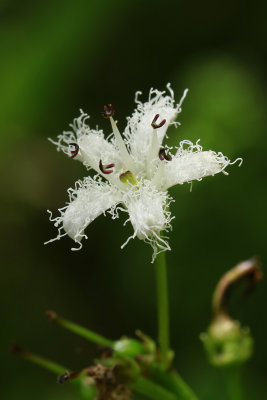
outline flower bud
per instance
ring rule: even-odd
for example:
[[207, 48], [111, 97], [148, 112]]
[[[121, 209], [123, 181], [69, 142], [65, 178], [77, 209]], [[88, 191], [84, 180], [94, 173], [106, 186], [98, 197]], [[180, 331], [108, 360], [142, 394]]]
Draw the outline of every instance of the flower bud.
[[262, 277], [262, 273], [257, 259], [253, 258], [242, 262], [224, 274], [218, 283], [214, 291], [212, 307], [213, 311], [213, 319], [206, 333], [202, 333], [200, 337], [202, 341], [210, 362], [216, 366], [229, 366], [235, 364], [241, 364], [250, 358], [253, 352], [253, 340], [248, 327], [242, 327], [241, 324], [230, 317], [228, 310], [229, 295], [236, 285], [246, 279], [248, 283], [246, 294], [248, 293]]
[[142, 343], [135, 339], [130, 339], [125, 337], [115, 342], [113, 348], [115, 352], [116, 353], [126, 357], [134, 358], [136, 356], [140, 354], [144, 354], [145, 350], [142, 344]]
[[253, 340], [249, 328], [241, 326], [239, 322], [233, 320], [226, 315], [220, 315], [214, 319], [206, 332], [201, 334], [200, 338], [201, 338], [209, 360], [214, 366], [225, 366], [242, 363], [249, 359], [253, 352]]

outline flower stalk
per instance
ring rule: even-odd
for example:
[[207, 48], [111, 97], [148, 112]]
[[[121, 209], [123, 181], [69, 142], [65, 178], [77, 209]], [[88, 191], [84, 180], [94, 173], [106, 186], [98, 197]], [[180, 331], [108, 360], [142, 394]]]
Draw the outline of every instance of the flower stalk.
[[259, 261], [255, 257], [248, 260], [241, 262], [236, 266], [223, 275], [216, 287], [213, 297], [212, 308], [214, 319], [220, 315], [228, 315], [228, 309], [229, 295], [233, 287], [237, 284], [241, 282], [246, 279], [248, 284], [247, 292], [251, 290], [259, 280], [261, 280], [263, 276], [262, 272], [260, 268]]
[[158, 384], [155, 383], [143, 377], [139, 377], [132, 386], [133, 390], [138, 393], [147, 397], [153, 400], [178, 400], [178, 399], [175, 394], [164, 388]]
[[227, 399], [232, 400], [243, 400], [243, 394], [241, 380], [241, 370], [240, 365], [234, 365], [224, 369], [224, 374]]
[[114, 344], [114, 342], [84, 327], [66, 319], [59, 316], [53, 311], [52, 310], [48, 310], [47, 312], [46, 310], [46, 315], [50, 321], [50, 322], [54, 322], [66, 329], [98, 345], [105, 346], [113, 348]]
[[151, 378], [156, 382], [169, 390], [176, 395], [179, 400], [198, 400], [198, 399], [194, 392], [176, 371], [174, 370], [165, 371], [161, 368], [157, 366], [150, 367], [150, 374]]
[[65, 373], [67, 369], [63, 366], [45, 358], [38, 355], [20, 347], [20, 346], [16, 345], [12, 345], [9, 351], [14, 354], [18, 355], [23, 358], [53, 373], [57, 375], [61, 375]]
[[165, 252], [161, 252], [157, 257], [155, 261], [156, 282], [157, 290], [157, 300], [158, 322], [158, 338], [161, 357], [161, 360], [164, 367], [167, 368], [169, 363], [169, 348], [170, 344], [169, 333], [169, 306], [168, 291], [167, 272], [166, 259]]
[[[76, 386], [79, 391], [81, 398], [88, 399], [94, 399], [96, 394], [93, 387], [86, 385], [82, 378], [86, 377], [87, 373], [90, 369], [86, 369], [80, 373], [71, 373], [63, 366], [36, 354], [22, 348], [14, 344], [9, 351], [20, 356], [25, 359], [59, 376], [59, 382], [62, 383], [66, 380], [71, 377], [70, 381]], [[166, 389], [160, 385], [144, 377], [140, 376], [131, 384], [131, 388], [137, 393], [146, 396], [146, 398], [153, 400], [178, 400], [178, 397], [170, 391]], [[64, 379], [65, 375], [69, 378]], [[86, 392], [84, 386], [86, 386], [87, 390]]]

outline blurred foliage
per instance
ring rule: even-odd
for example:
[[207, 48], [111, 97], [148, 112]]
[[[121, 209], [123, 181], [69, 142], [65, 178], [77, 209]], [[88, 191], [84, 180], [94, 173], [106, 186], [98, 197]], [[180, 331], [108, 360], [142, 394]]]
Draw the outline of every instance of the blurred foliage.
[[[189, 184], [173, 188], [171, 192], [176, 200], [171, 209], [176, 218], [169, 238], [173, 251], [168, 254], [171, 298], [172, 344], [176, 352], [176, 367], [203, 400], [225, 399], [223, 377], [208, 365], [198, 336], [209, 322], [211, 294], [220, 276], [239, 261], [255, 255], [260, 257], [264, 267], [266, 260], [266, 143], [266, 25], [265, 20], [267, 3], [258, 1], [246, 5], [239, 0], [219, 2], [153, 1], [92, 0], [0, 1], [0, 37], [1, 53], [0, 76], [0, 118], [2, 187], [1, 204], [2, 239], [1, 300], [2, 397], [6, 400], [21, 399], [76, 399], [71, 385], [57, 386], [53, 376], [5, 353], [11, 339], [74, 370], [87, 366], [99, 353], [94, 346], [47, 323], [42, 311], [50, 308], [113, 339], [125, 334], [132, 336], [137, 327], [155, 337], [156, 325], [154, 275], [150, 260], [152, 250], [142, 242], [134, 240], [121, 252], [120, 246], [128, 236], [131, 227], [122, 228], [122, 221], [99, 217], [87, 231], [89, 239], [79, 253], [71, 253], [71, 239], [65, 239], [45, 247], [42, 243], [56, 234], [44, 210], [61, 208], [67, 199], [66, 189], [87, 173], [82, 166], [58, 153], [47, 140], [66, 129], [81, 107], [91, 115], [90, 124], [100, 126], [110, 133], [100, 115], [103, 105], [111, 101], [116, 107], [116, 116], [122, 129], [125, 124], [125, 117], [133, 112], [135, 90], [142, 90], [144, 100], [151, 86], [161, 89], [170, 81], [178, 99], [186, 86], [190, 89], [180, 117], [181, 127], [169, 131], [169, 144], [174, 145], [181, 139], [201, 140], [203, 147], [220, 151], [232, 158], [243, 157], [243, 167], [231, 166], [228, 177], [221, 175], [195, 183], [191, 194]], [[266, 283], [262, 282], [245, 305], [238, 297], [232, 299], [233, 314], [251, 328], [255, 343], [255, 355], [243, 371], [246, 399], [262, 399], [266, 390], [265, 368], [267, 323], [263, 306], [267, 299]]]

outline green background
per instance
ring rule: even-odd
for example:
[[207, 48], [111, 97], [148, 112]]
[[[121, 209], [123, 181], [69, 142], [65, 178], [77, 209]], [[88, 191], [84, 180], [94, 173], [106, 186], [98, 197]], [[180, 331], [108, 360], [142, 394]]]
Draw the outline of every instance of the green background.
[[[55, 138], [78, 115], [80, 107], [91, 115], [90, 126], [98, 125], [110, 134], [109, 126], [100, 114], [105, 103], [114, 103], [120, 129], [125, 126], [127, 116], [133, 112], [135, 91], [141, 90], [145, 101], [151, 86], [163, 90], [167, 82], [171, 82], [178, 101], [185, 87], [190, 89], [179, 118], [183, 126], [169, 132], [169, 144], [176, 144], [183, 139], [195, 141], [200, 138], [204, 148], [222, 152], [232, 159], [243, 157], [244, 163], [239, 169], [237, 165], [228, 168], [229, 176], [220, 175], [194, 183], [192, 193], [188, 184], [170, 189], [175, 201], [170, 207], [175, 218], [170, 236], [171, 251], [167, 255], [170, 284], [172, 346], [176, 353], [175, 366], [203, 400], [226, 399], [222, 373], [208, 364], [198, 335], [209, 325], [211, 296], [215, 285], [222, 274], [241, 260], [258, 255], [265, 271], [266, 255], [266, 143], [266, 101], [267, 27], [266, 22], [267, 2], [256, 1], [248, 5], [240, 1], [213, 2], [209, 1], [84, 1], [0, 1], [0, 35], [1, 57], [0, 69], [1, 195], [1, 333], [1, 398], [8, 400], [18, 399], [61, 400], [77, 399], [71, 385], [57, 385], [53, 375], [9, 354], [7, 350], [12, 341], [76, 370], [89, 365], [99, 352], [95, 346], [46, 321], [44, 310], [51, 309], [114, 340], [124, 334], [133, 336], [136, 327], [155, 337], [157, 324], [154, 274], [150, 247], [138, 240], [131, 241], [123, 251], [119, 249], [131, 232], [131, 226], [123, 227], [124, 215], [117, 221], [101, 215], [87, 230], [88, 239], [80, 252], [71, 252], [72, 241], [67, 238], [44, 247], [43, 242], [55, 236], [56, 230], [48, 220], [47, 208], [55, 211], [67, 202], [66, 190], [87, 173], [82, 165], [57, 152], [47, 137]], [[266, 302], [267, 296], [266, 283], [263, 279], [252, 296], [244, 302], [240, 293], [234, 299], [231, 310], [233, 315], [251, 328], [256, 343], [254, 355], [243, 370], [245, 399], [263, 399], [266, 394]]]

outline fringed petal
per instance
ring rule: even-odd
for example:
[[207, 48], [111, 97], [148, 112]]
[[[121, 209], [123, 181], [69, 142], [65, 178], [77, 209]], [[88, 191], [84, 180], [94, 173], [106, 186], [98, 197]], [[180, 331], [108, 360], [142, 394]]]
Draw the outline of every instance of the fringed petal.
[[171, 227], [170, 223], [172, 219], [171, 214], [168, 208], [172, 199], [167, 192], [158, 191], [148, 180], [140, 182], [140, 186], [137, 188], [133, 186], [124, 196], [123, 201], [129, 214], [129, 219], [126, 221], [130, 221], [134, 230], [133, 234], [122, 247], [126, 245], [131, 238], [137, 237], [142, 240], [143, 240], [151, 245], [153, 249], [153, 253], [152, 262], [153, 262], [157, 254], [161, 252], [161, 251], [170, 250], [169, 243], [165, 240], [168, 239], [160, 234], [163, 231], [167, 232]]
[[146, 176], [146, 163], [149, 158], [149, 154], [152, 146], [153, 130], [151, 124], [156, 114], [160, 115], [159, 120], [165, 119], [166, 123], [161, 128], [157, 129], [158, 139], [159, 146], [160, 146], [167, 130], [168, 126], [173, 123], [177, 124], [179, 123], [174, 121], [181, 109], [181, 105], [187, 91], [186, 90], [179, 104], [175, 104], [174, 94], [168, 83], [167, 87], [169, 91], [169, 94], [153, 89], [150, 90], [149, 99], [145, 104], [138, 100], [138, 96], [141, 92], [136, 92], [136, 99], [137, 107], [131, 117], [128, 117], [128, 123], [124, 134], [128, 145], [131, 151], [131, 154], [135, 162], [136, 168], [141, 176]]
[[96, 179], [92, 179], [90, 176], [81, 181], [77, 181], [75, 189], [69, 189], [70, 201], [67, 207], [59, 210], [61, 215], [53, 220], [56, 227], [58, 226], [59, 234], [54, 240], [60, 239], [62, 230], [76, 242], [80, 242], [85, 235], [84, 232], [85, 228], [96, 218], [107, 210], [115, 206], [120, 200], [120, 193], [116, 187], [103, 182], [100, 178]]
[[103, 164], [107, 164], [114, 163], [118, 169], [121, 167], [121, 163], [120, 156], [114, 144], [105, 139], [102, 130], [94, 129], [90, 129], [86, 122], [89, 116], [80, 109], [81, 114], [78, 118], [74, 120], [73, 124], [70, 124], [72, 131], [63, 132], [62, 134], [58, 135], [58, 141], [49, 140], [57, 146], [57, 150], [62, 151], [71, 157], [71, 151], [72, 149], [70, 145], [73, 143], [78, 143], [79, 149], [76, 159], [84, 163], [87, 167], [92, 168], [98, 173], [101, 174], [99, 167], [99, 161], [102, 160]]
[[200, 180], [204, 177], [208, 176], [212, 176], [220, 172], [224, 172], [225, 168], [231, 163], [230, 160], [221, 153], [216, 153], [213, 151], [202, 151], [202, 147], [198, 143], [195, 145], [188, 141], [181, 142], [176, 154], [171, 161], [163, 161], [159, 166], [157, 173], [153, 179], [153, 183], [161, 190], [166, 190], [170, 187], [177, 184], [182, 184], [186, 182], [191, 182], [194, 180]]

